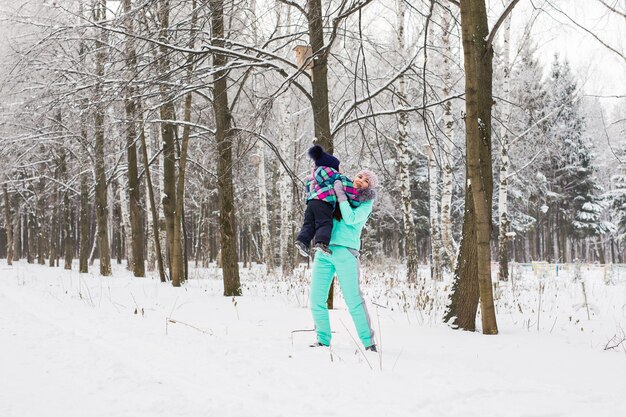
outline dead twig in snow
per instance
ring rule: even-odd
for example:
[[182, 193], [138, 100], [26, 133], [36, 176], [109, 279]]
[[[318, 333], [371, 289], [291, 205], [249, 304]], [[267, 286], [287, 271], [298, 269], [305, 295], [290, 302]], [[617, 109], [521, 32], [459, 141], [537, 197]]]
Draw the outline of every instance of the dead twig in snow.
[[371, 370], [373, 370], [373, 368], [367, 357], [364, 352], [361, 348], [359, 344], [353, 336], [343, 321], [344, 320], [340, 320], [340, 321], [350, 336], [357, 347], [358, 350], [365, 359], [367, 363]]
[[173, 319], [169, 317], [166, 317], [166, 336], [168, 333], [168, 324], [171, 323], [176, 324], [180, 324], [189, 327], [202, 333], [207, 334], [211, 336], [213, 335], [213, 333], [212, 329], [206, 330], [200, 328], [196, 326], [180, 321]]
[[626, 354], [626, 335], [620, 326], [619, 332], [609, 339], [605, 345], [604, 350], [606, 351], [621, 348]]

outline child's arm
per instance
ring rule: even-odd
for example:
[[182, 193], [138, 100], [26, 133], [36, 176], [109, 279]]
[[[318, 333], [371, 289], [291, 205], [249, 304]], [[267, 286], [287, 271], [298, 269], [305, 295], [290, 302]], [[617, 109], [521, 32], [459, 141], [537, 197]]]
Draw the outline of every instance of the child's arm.
[[372, 203], [363, 204], [353, 208], [347, 201], [347, 196], [343, 188], [341, 181], [336, 181], [333, 186], [334, 190], [336, 194], [342, 216], [342, 221], [349, 225], [361, 223], [366, 221], [371, 213], [372, 209]]
[[347, 197], [350, 201], [357, 202], [358, 202], [358, 198], [359, 190], [354, 187], [352, 180], [343, 175], [341, 175], [341, 180], [343, 187], [344, 192], [345, 192]]
[[308, 177], [305, 182], [305, 195], [309, 195], [308, 194], [311, 190], [311, 186], [313, 179], [313, 177]]

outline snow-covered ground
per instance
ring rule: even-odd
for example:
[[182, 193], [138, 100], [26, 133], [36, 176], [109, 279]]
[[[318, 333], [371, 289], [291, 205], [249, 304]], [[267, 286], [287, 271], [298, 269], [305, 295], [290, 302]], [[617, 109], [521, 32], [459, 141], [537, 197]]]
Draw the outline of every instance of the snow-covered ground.
[[499, 336], [491, 336], [452, 330], [439, 322], [449, 283], [436, 284], [423, 293], [407, 287], [398, 277], [402, 269], [386, 266], [384, 272], [364, 270], [366, 294], [382, 354], [365, 352], [354, 342], [355, 330], [340, 298], [331, 314], [334, 336], [332, 349], [308, 348], [315, 334], [305, 331], [313, 326], [308, 309], [308, 270], [299, 269], [288, 282], [266, 275], [261, 267], [243, 271], [244, 297], [223, 297], [217, 268], [192, 270], [192, 279], [182, 288], [174, 288], [153, 278], [134, 278], [120, 266], [110, 278], [18, 262], [11, 267], [0, 259], [0, 417], [99, 416], [115, 417], [234, 416], [377, 416], [626, 416], [626, 343], [605, 351], [612, 338], [626, 330], [626, 278], [616, 273], [608, 286], [600, 269], [582, 267], [582, 282], [573, 281], [573, 267], [557, 275], [552, 271], [518, 267], [512, 283], [497, 286]]

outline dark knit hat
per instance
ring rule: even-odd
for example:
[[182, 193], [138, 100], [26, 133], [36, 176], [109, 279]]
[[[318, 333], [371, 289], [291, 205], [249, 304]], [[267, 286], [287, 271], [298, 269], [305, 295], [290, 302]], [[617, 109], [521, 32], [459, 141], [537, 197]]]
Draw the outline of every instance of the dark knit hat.
[[310, 158], [314, 161], [316, 166], [327, 166], [332, 168], [338, 171], [339, 169], [340, 161], [333, 156], [325, 152], [323, 147], [319, 145], [315, 145], [308, 149], [308, 154]]

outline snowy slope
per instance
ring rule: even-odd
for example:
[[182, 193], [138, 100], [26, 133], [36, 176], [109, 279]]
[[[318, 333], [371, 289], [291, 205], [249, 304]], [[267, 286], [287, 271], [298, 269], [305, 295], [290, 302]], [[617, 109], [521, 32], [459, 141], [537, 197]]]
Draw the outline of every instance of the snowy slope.
[[[585, 312], [571, 302], [579, 297], [577, 284], [554, 280], [544, 288], [544, 316], [537, 332], [533, 305], [537, 300], [536, 282], [530, 278], [518, 283], [516, 297], [502, 297], [499, 303], [499, 336], [487, 336], [452, 330], [414, 311], [370, 306], [383, 354], [362, 353], [353, 340], [354, 330], [348, 314], [341, 306], [330, 314], [335, 332], [332, 349], [309, 348], [313, 332], [291, 332], [312, 327], [306, 299], [306, 286], [296, 282], [275, 281], [250, 270], [244, 277], [245, 296], [236, 299], [221, 296], [222, 286], [214, 270], [197, 270], [185, 288], [175, 288], [151, 278], [137, 279], [121, 268], [115, 270], [111, 279], [19, 262], [9, 268], [2, 259], [0, 269], [0, 417], [77, 416], [243, 416], [621, 416], [626, 415], [626, 353], [617, 349], [607, 351], [603, 349], [613, 331], [626, 323], [623, 303], [626, 299], [624, 283], [606, 287], [599, 278], [591, 278], [588, 292], [595, 302], [590, 321]], [[370, 276], [366, 292], [379, 303], [390, 301], [381, 296], [381, 277]]]

